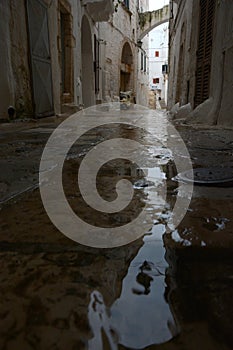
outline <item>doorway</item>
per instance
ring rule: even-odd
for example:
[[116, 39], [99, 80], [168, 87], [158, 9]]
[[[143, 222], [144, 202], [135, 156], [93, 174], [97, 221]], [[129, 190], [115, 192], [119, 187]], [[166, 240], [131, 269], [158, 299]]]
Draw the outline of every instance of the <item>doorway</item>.
[[53, 105], [52, 78], [51, 65], [50, 47], [48, 25], [47, 8], [43, 1], [37, 0], [27, 0], [27, 12], [28, 26], [30, 50], [31, 66], [33, 86], [34, 106], [34, 112], [37, 117], [48, 116], [54, 114]]

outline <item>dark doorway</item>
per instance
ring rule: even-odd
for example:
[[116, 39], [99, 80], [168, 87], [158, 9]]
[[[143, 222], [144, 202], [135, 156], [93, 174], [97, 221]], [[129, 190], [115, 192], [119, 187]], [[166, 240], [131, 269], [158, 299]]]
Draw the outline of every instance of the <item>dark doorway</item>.
[[130, 43], [125, 43], [122, 50], [121, 64], [120, 81], [120, 91], [128, 91], [133, 89], [133, 77], [132, 72], [133, 56], [131, 48], [129, 44]]
[[47, 8], [43, 2], [39, 0], [27, 0], [27, 6], [28, 26], [30, 46], [31, 65], [33, 85], [34, 104], [35, 114], [37, 117], [51, 115], [54, 113], [53, 108], [52, 78], [51, 71], [51, 65], [50, 48], [48, 27]]

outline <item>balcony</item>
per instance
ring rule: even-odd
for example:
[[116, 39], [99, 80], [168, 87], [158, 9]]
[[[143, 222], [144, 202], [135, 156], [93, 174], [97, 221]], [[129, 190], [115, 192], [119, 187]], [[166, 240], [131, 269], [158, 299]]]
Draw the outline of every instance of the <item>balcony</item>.
[[110, 17], [113, 13], [114, 12], [114, 8], [113, 1], [111, 0], [82, 0], [82, 3], [84, 7], [85, 5], [89, 14], [95, 22], [103, 22], [108, 21]]

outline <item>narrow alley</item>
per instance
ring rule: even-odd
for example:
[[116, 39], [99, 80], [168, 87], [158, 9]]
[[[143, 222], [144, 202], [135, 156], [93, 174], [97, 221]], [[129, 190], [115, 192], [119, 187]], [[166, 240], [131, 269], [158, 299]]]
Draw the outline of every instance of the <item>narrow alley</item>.
[[[231, 63], [233, 45], [232, 32], [233, 5], [230, 1], [160, 0], [136, 0], [9, 0], [0, 2], [0, 32], [4, 38], [1, 43], [0, 116], [0, 259], [1, 266], [0, 301], [0, 350], [229, 350], [233, 347], [233, 259], [233, 107], [230, 89], [233, 79]], [[148, 33], [165, 22], [169, 32], [169, 59], [162, 61], [160, 48], [154, 52], [160, 72], [149, 68], [150, 55], [155, 49]]]

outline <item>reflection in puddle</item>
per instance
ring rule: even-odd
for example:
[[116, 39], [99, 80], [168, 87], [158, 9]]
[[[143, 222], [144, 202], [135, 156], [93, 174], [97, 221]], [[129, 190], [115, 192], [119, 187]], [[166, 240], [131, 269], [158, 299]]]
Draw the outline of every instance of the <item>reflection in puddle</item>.
[[89, 342], [89, 350], [99, 349], [103, 349], [102, 336], [103, 331], [107, 337], [111, 350], [117, 349], [117, 343], [130, 348], [137, 349], [141, 349], [152, 344], [159, 344], [167, 342], [175, 336], [178, 332], [178, 326], [174, 319], [167, 300], [168, 292], [168, 287], [165, 280], [165, 276], [168, 265], [164, 257], [165, 253], [162, 237], [165, 232], [165, 226], [161, 224], [153, 226], [152, 232], [144, 237], [144, 243], [138, 253], [129, 266], [127, 274], [122, 283], [122, 289], [120, 297], [114, 302], [109, 311], [108, 315], [102, 295], [95, 290], [91, 295], [91, 299], [88, 313], [89, 323], [92, 329], [94, 336]]
[[103, 349], [102, 331], [104, 332], [108, 340], [109, 345], [111, 350], [116, 350], [117, 346], [116, 339], [114, 339], [114, 331], [111, 329], [109, 315], [108, 317], [107, 310], [102, 295], [97, 291], [91, 292], [91, 298], [88, 309], [88, 317], [89, 323], [94, 335], [92, 339], [88, 341], [88, 350], [99, 350]]
[[203, 224], [203, 228], [204, 227], [211, 231], [220, 231], [225, 229], [226, 225], [229, 221], [227, 218], [223, 218], [209, 217], [211, 218], [206, 218], [205, 221], [207, 221]]
[[[121, 282], [121, 292], [117, 299], [108, 307], [105, 305], [104, 298], [100, 292], [95, 290], [91, 293], [88, 311], [88, 320], [93, 336], [88, 342], [88, 350], [100, 350], [109, 349], [114, 350], [121, 346], [131, 349], [142, 349], [152, 345], [156, 345], [166, 343], [176, 336], [179, 332], [179, 326], [174, 317], [169, 304], [169, 299], [171, 288], [167, 283], [168, 279], [168, 264], [165, 258], [166, 251], [164, 247], [163, 236], [165, 234], [167, 221], [169, 220], [174, 203], [173, 192], [177, 185], [173, 183], [171, 189], [171, 180], [176, 174], [172, 154], [168, 152], [168, 149], [162, 149], [160, 144], [159, 150], [151, 152], [156, 164], [151, 162], [147, 168], [143, 168], [143, 178], [134, 183], [134, 187], [136, 191], [143, 191], [147, 198], [147, 210], [151, 211], [150, 222], [155, 223], [149, 233], [144, 236], [142, 245], [134, 258], [131, 262], [124, 278]], [[151, 159], [147, 154], [146, 156], [149, 160]]]

